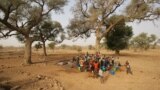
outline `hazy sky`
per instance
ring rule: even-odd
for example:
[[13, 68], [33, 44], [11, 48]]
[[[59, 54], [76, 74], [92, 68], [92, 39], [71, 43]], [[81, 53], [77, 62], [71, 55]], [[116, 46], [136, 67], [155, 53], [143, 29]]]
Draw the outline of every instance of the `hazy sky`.
[[[154, 22], [150, 22], [148, 21], [139, 23], [135, 22], [134, 22], [127, 24], [133, 27], [134, 36], [135, 35], [137, 35], [142, 32], [145, 32], [149, 34], [154, 34], [158, 36], [159, 39], [160, 37], [160, 19], [158, 20], [153, 23]], [[73, 16], [70, 10], [72, 9], [70, 8], [74, 5], [75, 1], [76, 0], [72, 0], [72, 1], [68, 3], [68, 5], [64, 7], [64, 13], [62, 14], [52, 14], [52, 19], [61, 22], [62, 26], [65, 27], [68, 25], [69, 21]], [[90, 38], [86, 39], [80, 39], [74, 42], [72, 41], [74, 40], [63, 40], [65, 41], [61, 44], [76, 45], [90, 45], [90, 44], [94, 45], [95, 43], [95, 37], [93, 33]], [[14, 37], [11, 37], [7, 39], [1, 39], [0, 41], [0, 45], [7, 46], [19, 46], [17, 47], [24, 45], [22, 44], [15, 39]]]

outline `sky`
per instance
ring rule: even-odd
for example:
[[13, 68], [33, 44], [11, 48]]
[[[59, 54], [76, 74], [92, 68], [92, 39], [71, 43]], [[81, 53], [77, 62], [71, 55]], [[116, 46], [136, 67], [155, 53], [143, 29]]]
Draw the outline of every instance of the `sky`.
[[[132, 26], [134, 35], [135, 36], [143, 32], [150, 34], [155, 34], [159, 39], [160, 37], [160, 19], [154, 22], [148, 21], [147, 21], [139, 23], [140, 22], [133, 22], [127, 24], [130, 26]], [[69, 20], [73, 17], [73, 13], [71, 11], [71, 6], [72, 8], [75, 3], [75, 0], [70, 0], [70, 2], [67, 2], [69, 3], [65, 6], [62, 15], [61, 13], [55, 14], [56, 13], [52, 12], [52, 19], [60, 22], [64, 28], [69, 24]], [[89, 45], [94, 45], [95, 43], [95, 36], [93, 33], [90, 38], [85, 39], [81, 39], [81, 38], [75, 41], [71, 40], [65, 40], [61, 43], [63, 44], [72, 45], [80, 45], [84, 46]], [[11, 37], [6, 39], [1, 39], [0, 41], [0, 45], [5, 46], [14, 46], [19, 47], [25, 45], [23, 44], [18, 41], [17, 40], [15, 37]]]

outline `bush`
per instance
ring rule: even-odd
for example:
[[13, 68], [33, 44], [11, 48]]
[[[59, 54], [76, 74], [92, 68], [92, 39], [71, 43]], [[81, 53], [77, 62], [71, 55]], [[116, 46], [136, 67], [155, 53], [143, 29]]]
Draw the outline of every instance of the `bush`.
[[36, 43], [34, 47], [37, 49], [35, 50], [37, 50], [43, 47], [42, 46], [39, 41], [37, 44]]
[[55, 44], [56, 43], [52, 42], [48, 44], [48, 46], [50, 49], [54, 49], [55, 48]]
[[82, 47], [79, 46], [77, 49], [78, 52], [80, 53], [82, 51]]
[[0, 45], [0, 49], [3, 49], [3, 47], [4, 46]]

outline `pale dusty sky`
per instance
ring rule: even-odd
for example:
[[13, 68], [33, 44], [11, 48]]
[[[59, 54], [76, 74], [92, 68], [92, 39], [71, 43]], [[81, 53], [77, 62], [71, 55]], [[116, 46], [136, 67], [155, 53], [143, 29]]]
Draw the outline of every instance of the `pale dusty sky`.
[[[133, 27], [134, 36], [135, 35], [137, 35], [142, 32], [145, 32], [149, 34], [154, 34], [158, 36], [159, 39], [160, 37], [160, 19], [158, 20], [153, 23], [154, 22], [150, 22], [148, 21], [139, 23], [135, 22], [134, 22], [127, 24]], [[74, 0], [70, 2], [69, 2], [67, 6], [64, 7], [64, 13], [62, 14], [55, 14], [57, 15], [53, 14], [52, 17], [52, 19], [61, 22], [62, 26], [65, 27], [68, 25], [69, 21], [73, 16], [70, 10], [71, 10], [71, 8], [74, 4]], [[92, 45], [90, 44], [94, 45], [95, 43], [95, 37], [93, 33], [90, 38], [86, 39], [78, 39], [78, 40], [73, 42], [73, 40], [63, 40], [65, 41], [61, 44], [76, 45]], [[7, 46], [16, 46], [18, 47], [23, 45], [23, 44], [17, 41], [14, 37], [11, 37], [7, 39], [1, 39], [0, 41], [0, 45]]]

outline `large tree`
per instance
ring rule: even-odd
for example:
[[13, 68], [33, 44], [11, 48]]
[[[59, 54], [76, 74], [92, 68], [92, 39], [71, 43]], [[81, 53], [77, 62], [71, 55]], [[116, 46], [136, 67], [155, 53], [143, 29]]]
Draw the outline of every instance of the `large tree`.
[[50, 15], [50, 12], [54, 10], [54, 11], [58, 11], [63, 9], [61, 8], [66, 4], [67, 0], [0, 0], [0, 26], [1, 24], [3, 28], [0, 29], [1, 35], [0, 35], [1, 37], [15, 35], [15, 33], [21, 34], [25, 39], [25, 51], [24, 58], [25, 64], [29, 64], [32, 63], [31, 60], [31, 48], [32, 42], [33, 42], [35, 38], [31, 35], [30, 34], [31, 32], [34, 28], [36, 26], [47, 17], [51, 16]]
[[[115, 51], [115, 54], [119, 54], [120, 52], [120, 50], [122, 50], [128, 47], [129, 43], [129, 39], [131, 38], [133, 34], [132, 29], [132, 27], [127, 25], [126, 24], [124, 20], [123, 20], [119, 22], [118, 22], [106, 36], [105, 34], [104, 45], [108, 48]], [[117, 17], [120, 17], [118, 16], [112, 16], [110, 19], [110, 21], [114, 21], [112, 22], [116, 21]]]
[[[63, 33], [64, 33], [63, 30], [63, 29], [60, 23], [56, 21], [52, 21], [49, 19], [45, 19], [47, 20], [44, 20], [35, 27], [34, 27], [33, 31], [32, 29], [30, 35], [32, 35], [33, 38], [34, 36], [34, 41], [38, 41], [42, 42], [43, 49], [44, 55], [45, 56], [47, 56], [46, 47], [46, 41], [54, 41], [56, 43], [61, 43], [64, 39], [65, 37]], [[19, 34], [18, 36], [17, 34], [17, 38], [20, 42], [24, 42], [25, 41], [25, 37], [23, 35]]]
[[[74, 8], [73, 7], [74, 18], [71, 20], [69, 25], [68, 26], [68, 32], [70, 36], [75, 37], [89, 37], [91, 33], [95, 33], [96, 39], [96, 50], [99, 51], [100, 47], [100, 42], [105, 35], [120, 21], [124, 19], [127, 21], [131, 21], [138, 20], [140, 21], [145, 20], [154, 20], [159, 18], [160, 14], [160, 1], [158, 0], [129, 0], [131, 1], [125, 0], [76, 0], [76, 4]], [[118, 18], [116, 22], [112, 23], [109, 22], [108, 19], [115, 14], [119, 14], [124, 15], [120, 18]]]

